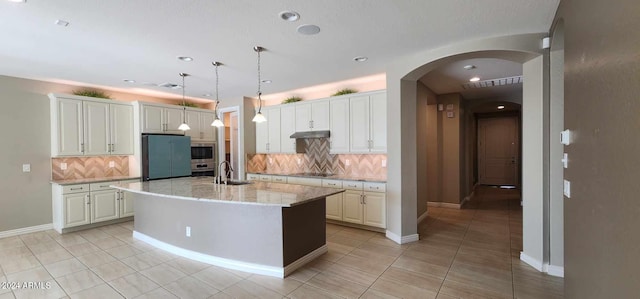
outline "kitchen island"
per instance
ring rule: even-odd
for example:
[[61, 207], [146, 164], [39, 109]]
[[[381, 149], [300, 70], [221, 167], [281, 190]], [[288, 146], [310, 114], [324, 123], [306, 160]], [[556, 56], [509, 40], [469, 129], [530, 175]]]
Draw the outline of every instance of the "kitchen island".
[[144, 182], [115, 184], [111, 187], [134, 193], [135, 218], [133, 237], [159, 248], [184, 257], [219, 266], [258, 274], [283, 277], [327, 251], [326, 240], [325, 197], [344, 191], [340, 189], [257, 182], [244, 185], [216, 185], [210, 177], [187, 177]]

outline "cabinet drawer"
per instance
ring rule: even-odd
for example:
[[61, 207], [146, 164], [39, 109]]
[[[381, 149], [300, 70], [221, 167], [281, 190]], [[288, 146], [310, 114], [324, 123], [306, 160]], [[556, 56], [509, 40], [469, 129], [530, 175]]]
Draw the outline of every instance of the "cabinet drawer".
[[375, 192], [386, 192], [386, 184], [384, 183], [377, 183], [368, 182], [364, 183], [364, 191]]
[[323, 187], [334, 188], [342, 188], [343, 184], [344, 183], [340, 180], [329, 180], [323, 179], [322, 181], [322, 185]]
[[259, 178], [260, 181], [271, 182], [272, 180], [272, 176], [268, 175], [260, 175]]
[[260, 180], [260, 175], [256, 174], [247, 174], [247, 180]]
[[283, 183], [287, 183], [287, 177], [283, 176], [272, 176], [272, 182]]
[[320, 179], [311, 178], [295, 177], [289, 177], [288, 179], [288, 183], [290, 184], [294, 184], [310, 186], [322, 186], [322, 180]]
[[66, 185], [62, 186], [63, 188], [63, 194], [68, 194], [84, 192], [89, 192], [90, 190], [90, 185], [88, 184], [79, 184], [77, 185]]
[[113, 181], [110, 181], [106, 182], [94, 183], [90, 184], [90, 190], [91, 192], [96, 191], [111, 190], [112, 188], [108, 187], [111, 185], [118, 182]]
[[355, 181], [344, 181], [343, 184], [343, 188], [349, 190], [356, 190], [361, 191], [363, 188], [363, 182]]

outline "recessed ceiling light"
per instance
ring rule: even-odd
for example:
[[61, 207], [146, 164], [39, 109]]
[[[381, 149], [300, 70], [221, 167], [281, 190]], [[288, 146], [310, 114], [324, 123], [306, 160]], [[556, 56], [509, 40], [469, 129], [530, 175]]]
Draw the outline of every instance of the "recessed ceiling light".
[[297, 32], [301, 34], [308, 35], [312, 35], [316, 34], [320, 32], [320, 28], [318, 26], [309, 24], [306, 24], [302, 25], [297, 28]]
[[463, 67], [465, 70], [469, 70], [474, 69], [477, 67], [474, 65], [466, 65]]
[[193, 58], [192, 57], [184, 56], [178, 56], [180, 57], [176, 57], [180, 60], [190, 62], [188, 61], [193, 61]]
[[360, 56], [353, 58], [354, 61], [359, 62], [363, 62], [368, 60], [368, 58], [364, 56]]
[[271, 84], [272, 82], [272, 80], [270, 80], [266, 79], [268, 80], [263, 80], [260, 82], [267, 84]]
[[506, 107], [502, 105], [498, 105], [500, 106], [497, 106], [497, 109], [501, 110], [505, 108]]
[[292, 22], [297, 21], [300, 17], [300, 16], [297, 12], [291, 11], [284, 11], [279, 14], [279, 15], [281, 19]]
[[137, 81], [129, 79], [124, 79], [123, 81], [127, 83], [134, 83]]
[[203, 96], [208, 97], [212, 96], [212, 94], [208, 93], [204, 94], [203, 95]]
[[55, 24], [61, 26], [66, 27], [70, 24], [69, 23], [68, 21], [61, 20], [59, 19], [55, 21]]
[[477, 77], [472, 77], [472, 78], [468, 80], [471, 82], [475, 82], [480, 81], [480, 78], [476, 76]]

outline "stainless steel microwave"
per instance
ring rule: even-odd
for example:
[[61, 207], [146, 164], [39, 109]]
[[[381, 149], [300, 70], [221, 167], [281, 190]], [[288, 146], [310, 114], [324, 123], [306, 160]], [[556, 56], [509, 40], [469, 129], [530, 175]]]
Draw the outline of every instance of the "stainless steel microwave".
[[193, 142], [191, 145], [191, 160], [192, 176], [215, 176], [217, 147], [215, 142]]

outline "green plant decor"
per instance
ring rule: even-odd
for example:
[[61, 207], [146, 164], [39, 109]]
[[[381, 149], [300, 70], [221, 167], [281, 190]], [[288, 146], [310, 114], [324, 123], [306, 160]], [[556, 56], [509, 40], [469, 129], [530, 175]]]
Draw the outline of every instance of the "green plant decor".
[[198, 108], [199, 106], [194, 103], [186, 102], [182, 102], [178, 104], [178, 105], [186, 107], [193, 107]]
[[109, 95], [108, 95], [102, 91], [101, 91], [85, 89], [83, 90], [73, 91], [74, 96], [75, 95], [91, 97], [107, 99], [111, 99]]
[[353, 89], [347, 88], [339, 90], [337, 92], [331, 95], [332, 96], [338, 96], [347, 94], [356, 93], [359, 91]]
[[302, 98], [297, 96], [292, 96], [288, 98], [284, 100], [283, 100], [282, 104], [294, 103], [297, 102], [302, 101]]

